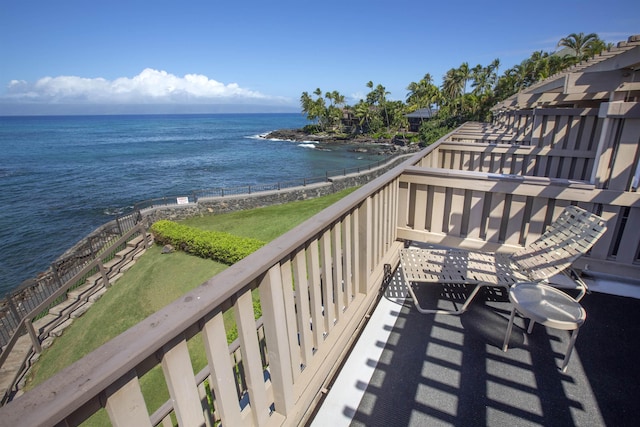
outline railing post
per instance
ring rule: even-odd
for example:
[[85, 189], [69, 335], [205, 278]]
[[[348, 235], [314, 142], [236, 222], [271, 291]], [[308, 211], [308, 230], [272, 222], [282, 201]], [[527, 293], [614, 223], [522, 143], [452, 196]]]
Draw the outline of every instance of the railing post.
[[144, 248], [145, 250], [149, 248], [149, 243], [147, 237], [146, 228], [143, 224], [139, 224], [138, 226], [139, 228], [139, 232], [142, 234], [143, 238], [143, 242]]
[[55, 268], [55, 264], [52, 264], [51, 269], [53, 278], [57, 288], [58, 289], [62, 287], [62, 283], [61, 278], [60, 279], [56, 266]]
[[42, 348], [39, 339], [38, 334], [36, 333], [32, 323], [31, 319], [27, 318], [26, 320], [25, 318], [25, 326], [28, 333], [30, 337], [32, 344], [33, 347], [36, 353], [40, 354], [42, 352]]
[[119, 235], [122, 236], [123, 234], [120, 222], [120, 216], [116, 217], [116, 223], [118, 230]]
[[7, 295], [6, 299], [10, 310], [15, 317], [16, 319], [16, 323], [20, 323], [21, 317], [10, 295]]
[[98, 267], [101, 274], [101, 276], [103, 280], [105, 288], [109, 288], [110, 286], [110, 282], [105, 268], [101, 258], [99, 258], [98, 261]]

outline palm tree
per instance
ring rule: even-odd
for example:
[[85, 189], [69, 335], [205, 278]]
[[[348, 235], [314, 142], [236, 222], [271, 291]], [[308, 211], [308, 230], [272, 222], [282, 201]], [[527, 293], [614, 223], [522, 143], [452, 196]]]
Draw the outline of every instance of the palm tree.
[[467, 62], [463, 62], [456, 72], [460, 83], [459, 83], [462, 89], [462, 93], [463, 97], [466, 93], [466, 89], [467, 83], [470, 80], [471, 76], [471, 70], [469, 69], [469, 65]]
[[359, 124], [360, 128], [366, 131], [370, 130], [370, 123], [372, 116], [371, 105], [362, 100], [361, 100], [355, 105], [354, 109], [356, 117], [359, 119]]
[[428, 108], [430, 111], [432, 104], [436, 102], [438, 89], [433, 83], [432, 76], [428, 73], [418, 82], [412, 82], [408, 85], [407, 89], [409, 92], [406, 97], [407, 104], [414, 110], [421, 108]]
[[579, 61], [584, 59], [587, 55], [587, 49], [591, 43], [599, 40], [598, 34], [592, 33], [586, 35], [582, 32], [578, 33], [579, 34], [573, 33], [569, 34], [568, 36], [563, 38], [558, 42], [558, 46], [566, 47], [572, 50], [574, 54], [573, 56]]
[[307, 119], [311, 121], [317, 121], [321, 129], [324, 130], [329, 118], [328, 110], [324, 100], [322, 97], [322, 92], [319, 87], [312, 93], [318, 97], [314, 100], [306, 91], [302, 93], [300, 100], [303, 113], [307, 114]]
[[373, 89], [366, 95], [367, 102], [371, 105], [377, 105], [383, 109], [384, 113], [384, 121], [388, 130], [390, 125], [389, 118], [387, 110], [387, 106], [386, 95], [391, 93], [385, 90], [387, 89], [379, 83], [374, 89], [374, 85], [372, 81], [367, 82], [367, 88]]
[[592, 58], [606, 50], [610, 50], [614, 47], [614, 43], [607, 43], [600, 39], [598, 39], [593, 41], [586, 47], [585, 51], [585, 55]]

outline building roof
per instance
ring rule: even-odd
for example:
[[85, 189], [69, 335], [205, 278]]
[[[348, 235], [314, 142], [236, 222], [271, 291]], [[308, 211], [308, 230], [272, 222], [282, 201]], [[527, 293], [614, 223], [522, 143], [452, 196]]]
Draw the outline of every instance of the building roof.
[[626, 93], [625, 97], [636, 97], [640, 90], [640, 35], [635, 35], [628, 38], [627, 42], [619, 42], [615, 47], [539, 82], [511, 96], [494, 106], [492, 110], [529, 109], [539, 107], [582, 107], [591, 106], [595, 103], [611, 101], [611, 95]]
[[429, 108], [422, 108], [410, 113], [405, 115], [405, 117], [410, 118], [428, 119], [431, 118], [436, 115], [437, 111], [437, 110]]

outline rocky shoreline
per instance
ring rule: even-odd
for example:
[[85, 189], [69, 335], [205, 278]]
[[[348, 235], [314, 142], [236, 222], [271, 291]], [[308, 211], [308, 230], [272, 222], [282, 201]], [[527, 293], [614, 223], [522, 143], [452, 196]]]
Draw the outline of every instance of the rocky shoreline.
[[380, 138], [378, 139], [363, 135], [353, 136], [339, 136], [328, 134], [310, 134], [300, 129], [280, 129], [261, 136], [265, 139], [276, 139], [288, 141], [305, 142], [316, 142], [324, 144], [353, 144], [357, 146], [348, 151], [363, 153], [385, 155], [389, 155], [401, 153], [410, 153], [420, 151], [421, 147], [417, 144], [410, 144], [408, 140], [399, 138], [389, 139]]

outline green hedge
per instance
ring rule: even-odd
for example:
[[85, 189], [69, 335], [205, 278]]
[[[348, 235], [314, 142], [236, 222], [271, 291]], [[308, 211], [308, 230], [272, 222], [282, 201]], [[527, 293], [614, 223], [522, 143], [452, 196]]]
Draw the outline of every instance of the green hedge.
[[240, 260], [265, 245], [265, 243], [256, 239], [240, 237], [224, 232], [206, 231], [183, 225], [167, 220], [160, 220], [152, 225], [151, 230], [157, 243], [163, 245], [170, 244], [175, 248], [199, 257], [213, 260], [230, 265]]

